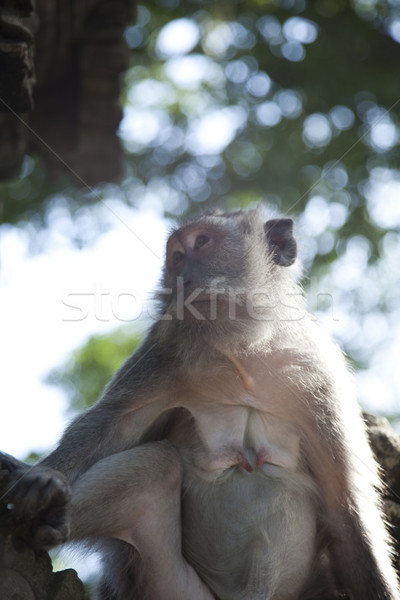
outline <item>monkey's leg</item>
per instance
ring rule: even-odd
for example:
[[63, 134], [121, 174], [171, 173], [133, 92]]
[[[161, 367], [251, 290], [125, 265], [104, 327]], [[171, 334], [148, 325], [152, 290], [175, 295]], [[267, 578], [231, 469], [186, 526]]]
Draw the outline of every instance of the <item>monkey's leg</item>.
[[73, 486], [71, 509], [71, 539], [80, 539], [92, 536], [104, 536], [120, 539], [130, 544], [138, 551], [140, 558], [140, 586], [151, 600], [213, 600], [214, 597], [182, 555], [181, 548], [181, 498], [182, 464], [177, 452], [169, 442], [163, 441], [144, 445], [110, 456], [99, 461], [78, 479]]

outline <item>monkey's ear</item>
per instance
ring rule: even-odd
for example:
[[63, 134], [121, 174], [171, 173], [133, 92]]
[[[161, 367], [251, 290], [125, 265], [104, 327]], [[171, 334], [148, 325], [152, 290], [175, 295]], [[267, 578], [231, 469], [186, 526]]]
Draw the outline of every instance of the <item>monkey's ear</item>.
[[275, 262], [282, 266], [289, 266], [294, 263], [297, 255], [297, 244], [293, 234], [293, 221], [289, 218], [283, 218], [281, 219], [274, 219], [267, 221], [264, 225], [264, 229], [267, 239], [269, 248], [273, 253]]

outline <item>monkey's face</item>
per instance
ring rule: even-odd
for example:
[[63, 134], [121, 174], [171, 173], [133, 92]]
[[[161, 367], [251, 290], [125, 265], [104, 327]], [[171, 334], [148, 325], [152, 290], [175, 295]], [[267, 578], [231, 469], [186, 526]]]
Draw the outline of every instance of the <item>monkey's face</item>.
[[163, 308], [164, 318], [179, 322], [195, 331], [217, 336], [242, 336], [256, 329], [260, 332], [260, 322], [270, 323], [274, 318], [282, 287], [282, 269], [294, 261], [296, 247], [292, 234], [292, 221], [286, 219], [263, 222], [259, 210], [248, 213], [216, 214], [198, 218], [172, 233], [167, 244], [163, 297]]
[[230, 248], [232, 241], [229, 230], [208, 221], [199, 220], [174, 232], [168, 240], [166, 256], [166, 279], [172, 290], [172, 305], [176, 310], [176, 317], [198, 327], [214, 321], [220, 322], [232, 315], [233, 308], [240, 305], [241, 287], [244, 283], [246, 271], [243, 258], [243, 240], [235, 236], [236, 243], [234, 249]]

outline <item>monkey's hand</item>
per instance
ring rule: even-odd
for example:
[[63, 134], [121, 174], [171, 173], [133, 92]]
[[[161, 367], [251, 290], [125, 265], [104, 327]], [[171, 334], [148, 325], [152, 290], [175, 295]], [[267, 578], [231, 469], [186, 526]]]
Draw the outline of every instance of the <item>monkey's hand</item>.
[[20, 522], [28, 523], [33, 542], [36, 546], [49, 548], [67, 541], [69, 531], [68, 514], [68, 505], [71, 494], [70, 486], [65, 476], [60, 472], [41, 465], [30, 466], [9, 455], [0, 452], [0, 500], [7, 504], [16, 520]]

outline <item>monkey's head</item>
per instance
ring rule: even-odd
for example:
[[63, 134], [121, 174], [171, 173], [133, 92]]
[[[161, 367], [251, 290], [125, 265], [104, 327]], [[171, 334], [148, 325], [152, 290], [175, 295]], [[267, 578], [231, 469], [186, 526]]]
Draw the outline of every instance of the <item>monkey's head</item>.
[[188, 222], [172, 233], [168, 240], [162, 290], [157, 294], [161, 304], [161, 317], [168, 331], [171, 326], [184, 330], [194, 338], [207, 336], [207, 341], [214, 345], [238, 343], [248, 344], [256, 338], [265, 337], [266, 331], [272, 331], [282, 318], [288, 294], [293, 293], [293, 281], [286, 269], [296, 260], [297, 248], [293, 233], [293, 221], [287, 218], [264, 221], [260, 209], [227, 213], [213, 211]]

